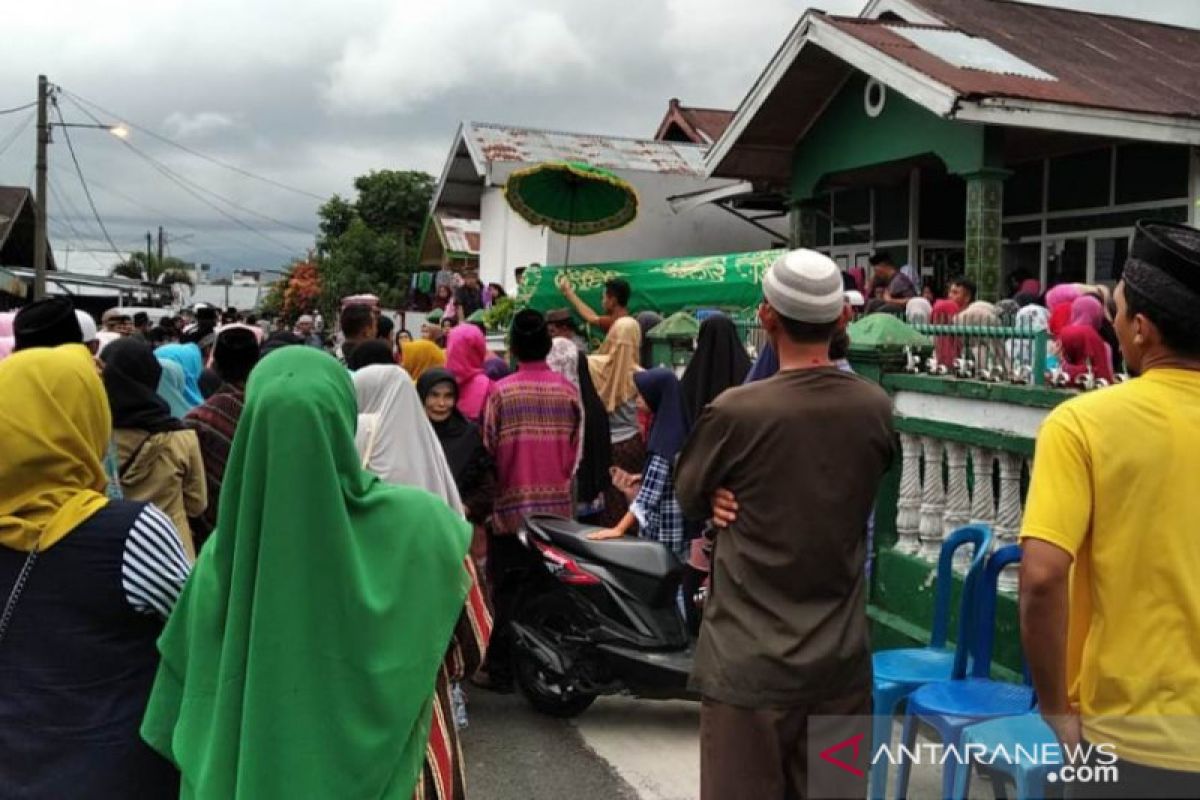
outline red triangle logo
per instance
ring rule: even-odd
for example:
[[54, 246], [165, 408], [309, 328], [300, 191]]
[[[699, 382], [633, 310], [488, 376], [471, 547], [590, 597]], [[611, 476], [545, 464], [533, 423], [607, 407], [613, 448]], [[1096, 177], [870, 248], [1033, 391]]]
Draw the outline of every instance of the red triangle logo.
[[859, 754], [861, 742], [865, 734], [859, 734], [838, 743], [826, 749], [819, 754], [820, 758], [858, 777], [865, 777], [865, 773], [853, 765], [836, 758], [832, 754], [847, 748], [852, 748], [852, 760], [857, 761]]

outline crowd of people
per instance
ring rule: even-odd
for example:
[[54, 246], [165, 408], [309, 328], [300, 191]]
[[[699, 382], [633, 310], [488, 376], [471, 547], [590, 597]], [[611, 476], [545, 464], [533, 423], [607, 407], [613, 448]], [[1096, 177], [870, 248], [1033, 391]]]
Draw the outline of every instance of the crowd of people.
[[[1072, 283], [1057, 284], [1044, 292], [1038, 279], [1025, 277], [1016, 283], [1011, 296], [994, 303], [977, 299], [977, 284], [963, 275], [949, 280], [943, 297], [930, 282], [918, 287], [918, 280], [911, 270], [903, 271], [884, 253], [872, 257], [874, 298], [866, 304], [866, 313], [887, 313], [903, 317], [908, 323], [921, 324], [1016, 328], [1026, 334], [1046, 331], [1050, 341], [1044, 368], [1063, 385], [1078, 386], [1090, 378], [1089, 386], [1109, 385], [1125, 370], [1114, 323], [1117, 307], [1109, 286]], [[968, 360], [974, 376], [993, 368], [1000, 370], [1006, 379], [1010, 373], [1034, 368], [1033, 342], [1028, 338], [965, 341], [967, 335], [935, 335], [934, 362], [952, 374]], [[846, 274], [846, 283], [849, 287], [862, 277]]]
[[[466, 792], [459, 735], [471, 686], [511, 692], [512, 613], [533, 554], [515, 536], [529, 514], [552, 514], [593, 524], [592, 540], [637, 536], [660, 542], [688, 565], [679, 600], [698, 639], [691, 687], [701, 696], [701, 784], [704, 799], [795, 796], [808, 782], [806, 724], [811, 715], [869, 715], [872, 662], [865, 609], [874, 500], [897, 452], [889, 397], [849, 368], [847, 325], [857, 314], [842, 271], [820, 252], [797, 250], [782, 255], [764, 275], [759, 320], [770, 343], [752, 364], [734, 321], [716, 312], [703, 318], [692, 359], [683, 374], [655, 365], [643, 344], [658, 315], [630, 314], [630, 284], [610, 279], [599, 314], [562, 282], [569, 309], [514, 314], [505, 359], [490, 351], [481, 325], [432, 325], [415, 341], [369, 303], [347, 302], [329, 350], [310, 317], [274, 334], [215, 310], [160, 341], [132, 320], [92, 319], [61, 298], [44, 299], [0, 320], [9, 348], [0, 355], [0, 589], [0, 785], [26, 797], [73, 796], [82, 784], [93, 797], [360, 796], [462, 798]], [[1076, 339], [1088, 370], [1124, 366], [1137, 380], [1060, 405], [1039, 438], [1024, 536], [1023, 631], [1040, 699], [1064, 741], [1080, 737], [1067, 677], [1083, 675], [1083, 713], [1118, 710], [1099, 690], [1121, 670], [1123, 691], [1141, 710], [1159, 708], [1154, 681], [1200, 667], [1189, 658], [1147, 673], [1129, 627], [1150, 619], [1180, 654], [1193, 644], [1200, 612], [1132, 588], [1187, 578], [1196, 561], [1186, 523], [1200, 514], [1193, 492], [1166, 492], [1164, 469], [1194, 473], [1199, 431], [1200, 329], [1196, 320], [1198, 237], [1191, 229], [1144, 229], [1113, 298], [1086, 287], [1024, 285], [1012, 304], [982, 309], [969, 280], [955, 280], [946, 299], [930, 304], [883, 264], [884, 301], [914, 319], [969, 321], [1008, 314], [1054, 330], [1065, 366], [1076, 364]], [[1114, 622], [1102, 645], [1067, 646], [1067, 608], [1076, 638], [1094, 612]], [[862, 793], [856, 777], [833, 769], [820, 789], [842, 797]], [[1133, 746], [1129, 757], [1161, 770], [1187, 762]], [[591, 353], [574, 319], [602, 330], [603, 342]], [[1148, 529], [1162, 539], [1162, 548], [1135, 545]], [[1089, 563], [1068, 587], [1068, 580], [1076, 556]], [[1171, 711], [1197, 713], [1183, 697]]]

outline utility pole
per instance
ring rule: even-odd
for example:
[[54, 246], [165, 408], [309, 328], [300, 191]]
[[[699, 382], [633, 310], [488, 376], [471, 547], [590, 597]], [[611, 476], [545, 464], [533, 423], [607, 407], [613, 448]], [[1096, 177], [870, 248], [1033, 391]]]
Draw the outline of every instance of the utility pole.
[[34, 253], [34, 299], [39, 300], [45, 297], [46, 291], [47, 247], [47, 148], [50, 136], [48, 116], [49, 83], [45, 75], [38, 75], [38, 94], [36, 148], [36, 194], [35, 199], [36, 215]]
[[152, 235], [150, 231], [147, 231], [146, 236], [146, 255], [145, 278], [146, 280], [150, 280], [152, 267]]
[[158, 230], [157, 249], [158, 265], [160, 270], [162, 269], [164, 254], [164, 234], [163, 227], [159, 225]]

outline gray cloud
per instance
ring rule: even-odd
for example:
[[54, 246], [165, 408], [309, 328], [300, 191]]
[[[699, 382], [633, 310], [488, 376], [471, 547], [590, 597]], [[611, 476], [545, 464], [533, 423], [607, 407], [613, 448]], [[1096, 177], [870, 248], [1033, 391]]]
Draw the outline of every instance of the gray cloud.
[[[0, 53], [0, 70], [9, 77], [0, 93], [0, 108], [32, 101], [39, 70], [67, 90], [115, 112], [104, 121], [133, 121], [214, 157], [322, 196], [351, 193], [352, 178], [373, 168], [415, 168], [438, 174], [459, 121], [473, 119], [590, 132], [649, 136], [673, 95], [690, 104], [735, 108], [808, 3], [797, 0], [618, 0], [602, 3], [534, 0], [509, 5], [481, 0], [418, 3], [399, 0], [213, 0], [192, 4], [149, 3], [140, 0], [57, 0], [6, 14], [6, 46]], [[190, 195], [111, 136], [95, 130], [72, 130], [71, 136], [102, 216], [119, 250], [143, 248], [145, 231], [162, 224], [175, 241], [171, 252], [222, 266], [277, 266], [311, 246], [318, 201], [236, 175], [134, 131], [128, 142], [200, 187]], [[93, 222], [60, 131], [51, 148], [51, 219], [56, 248], [93, 249], [103, 266], [114, 260]], [[32, 184], [33, 130], [27, 129], [0, 158], [0, 183]], [[1193, 0], [1160, 0], [1144, 12], [1161, 21], [1200, 26], [1200, 9]], [[1124, 0], [1055, 0], [1060, 5], [1122, 13]], [[832, 13], [854, 14], [863, 0], [825, 0], [814, 4]], [[27, 115], [0, 116], [0, 146]], [[300, 232], [227, 205], [206, 191], [297, 228]], [[63, 115], [70, 121], [90, 121], [69, 99], [62, 100]], [[72, 269], [99, 268], [90, 255], [71, 255]], [[211, 203], [259, 232], [252, 233], [211, 208]]]

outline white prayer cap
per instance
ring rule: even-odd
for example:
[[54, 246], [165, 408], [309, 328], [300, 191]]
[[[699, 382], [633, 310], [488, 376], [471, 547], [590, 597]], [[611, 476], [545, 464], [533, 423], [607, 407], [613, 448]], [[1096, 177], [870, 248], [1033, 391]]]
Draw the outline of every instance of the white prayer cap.
[[75, 308], [75, 312], [82, 335], [82, 343], [87, 344], [96, 340], [98, 330], [97, 325], [93, 317], [85, 311]]
[[796, 321], [817, 324], [833, 322], [840, 317], [846, 302], [840, 270], [829, 257], [810, 249], [797, 249], [781, 255], [763, 277], [763, 292], [768, 303], [782, 316]]

